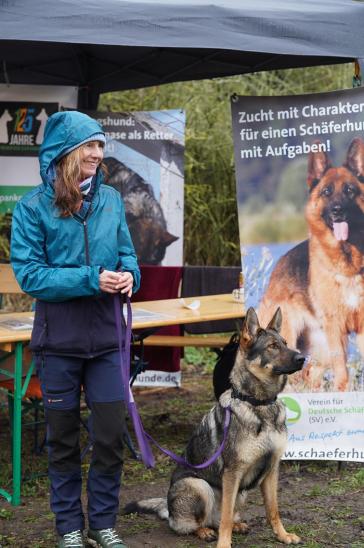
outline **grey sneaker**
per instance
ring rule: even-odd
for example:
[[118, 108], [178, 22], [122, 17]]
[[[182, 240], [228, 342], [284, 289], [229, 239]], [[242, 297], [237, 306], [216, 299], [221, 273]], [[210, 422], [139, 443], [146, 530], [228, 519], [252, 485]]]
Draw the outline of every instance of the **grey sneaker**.
[[98, 530], [88, 529], [87, 540], [91, 546], [99, 548], [127, 548], [127, 547], [120, 538], [117, 533], [115, 529], [111, 528], [106, 529]]
[[58, 538], [58, 548], [84, 548], [86, 547], [81, 530], [78, 530], [71, 532], [59, 537]]

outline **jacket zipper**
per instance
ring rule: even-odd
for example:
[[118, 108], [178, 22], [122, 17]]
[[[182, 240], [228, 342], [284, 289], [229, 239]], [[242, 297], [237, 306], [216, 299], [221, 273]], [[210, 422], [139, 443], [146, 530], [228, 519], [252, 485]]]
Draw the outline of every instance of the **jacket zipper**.
[[85, 245], [86, 264], [88, 266], [90, 266], [90, 262], [89, 243], [88, 232], [86, 219], [84, 219], [83, 222], [84, 233]]
[[[90, 258], [89, 241], [87, 223], [87, 218], [91, 210], [91, 206], [90, 208], [82, 222], [84, 231], [85, 249], [86, 262], [86, 266], [90, 266]], [[93, 357], [92, 354], [94, 350], [93, 344], [94, 336], [90, 337], [90, 357]]]
[[82, 221], [84, 231], [85, 249], [86, 262], [86, 266], [90, 266], [90, 258], [89, 243], [88, 232], [87, 223], [87, 219], [89, 215], [91, 212], [91, 204], [83, 220]]

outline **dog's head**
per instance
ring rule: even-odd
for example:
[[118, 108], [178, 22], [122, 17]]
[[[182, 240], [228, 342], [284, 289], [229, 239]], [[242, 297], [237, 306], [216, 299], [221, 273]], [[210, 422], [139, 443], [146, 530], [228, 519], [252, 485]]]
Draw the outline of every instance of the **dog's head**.
[[132, 240], [138, 257], [138, 261], [142, 264], [153, 265], [160, 265], [165, 255], [166, 251], [166, 247], [175, 242], [178, 238], [167, 231], [164, 224], [155, 219], [151, 219], [145, 216], [135, 217], [127, 211], [126, 217]]
[[118, 190], [123, 198], [127, 222], [138, 259], [141, 264], [159, 265], [165, 257], [167, 247], [179, 239], [167, 231], [165, 218], [161, 206], [154, 196], [153, 188], [137, 173], [115, 158], [109, 157], [103, 160], [107, 170], [107, 174], [105, 178], [106, 183]]
[[306, 209], [306, 216], [312, 233], [322, 237], [328, 229], [337, 242], [352, 241], [357, 238], [359, 233], [364, 231], [364, 142], [358, 138], [353, 140], [348, 150], [346, 161], [342, 167], [332, 167], [329, 158], [325, 152], [310, 153], [308, 164], [308, 183], [310, 191], [310, 197]]
[[305, 359], [303, 355], [292, 349], [288, 348], [286, 341], [280, 334], [282, 319], [282, 315], [279, 307], [265, 329], [261, 327], [256, 313], [253, 308], [249, 308], [243, 323], [240, 340], [240, 349], [245, 358], [245, 366], [252, 375], [262, 382], [268, 383], [278, 376], [291, 374], [302, 369]]

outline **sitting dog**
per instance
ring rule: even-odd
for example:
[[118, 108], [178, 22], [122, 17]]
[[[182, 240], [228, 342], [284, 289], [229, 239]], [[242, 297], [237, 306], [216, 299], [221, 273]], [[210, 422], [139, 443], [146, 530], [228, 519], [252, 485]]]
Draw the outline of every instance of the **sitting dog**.
[[170, 527], [178, 534], [195, 533], [201, 539], [212, 541], [218, 535], [217, 548], [231, 548], [232, 531], [246, 533], [247, 524], [242, 522], [241, 511], [248, 492], [259, 484], [264, 498], [267, 517], [279, 541], [288, 544], [300, 543], [299, 537], [286, 531], [279, 517], [277, 498], [277, 488], [279, 463], [285, 448], [287, 435], [285, 420], [285, 406], [276, 398], [285, 386], [287, 376], [301, 369], [305, 358], [299, 353], [287, 347], [285, 340], [279, 334], [282, 321], [281, 310], [277, 310], [266, 329], [261, 328], [254, 309], [250, 308], [243, 323], [239, 347], [230, 377], [231, 387], [222, 394], [219, 401], [203, 419], [194, 432], [184, 452], [184, 457], [192, 466], [204, 462], [216, 452], [223, 436], [226, 408], [231, 408], [231, 419], [223, 451], [216, 460], [205, 469], [192, 469], [178, 464], [172, 476], [167, 499], [158, 498], [133, 502], [126, 506], [125, 512], [156, 513], [163, 519], [168, 519]]

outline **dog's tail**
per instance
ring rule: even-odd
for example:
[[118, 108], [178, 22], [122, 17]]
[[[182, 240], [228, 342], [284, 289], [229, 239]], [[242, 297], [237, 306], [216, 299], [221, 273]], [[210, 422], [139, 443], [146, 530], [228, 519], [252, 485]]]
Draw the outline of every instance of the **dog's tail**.
[[137, 513], [152, 514], [156, 514], [160, 519], [167, 520], [169, 515], [166, 498], [152, 498], [139, 501], [134, 501], [129, 503], [125, 506], [123, 510], [123, 514]]

